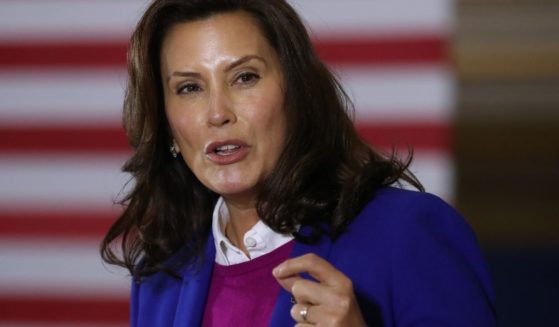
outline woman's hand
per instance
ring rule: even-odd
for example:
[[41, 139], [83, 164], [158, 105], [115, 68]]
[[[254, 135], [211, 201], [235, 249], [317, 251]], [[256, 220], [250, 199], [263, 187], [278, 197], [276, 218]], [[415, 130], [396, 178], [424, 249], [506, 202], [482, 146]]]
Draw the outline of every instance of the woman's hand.
[[[292, 294], [297, 303], [291, 308], [291, 316], [299, 323], [295, 326], [366, 326], [355, 297], [351, 280], [325, 260], [314, 254], [308, 254], [287, 260], [274, 269], [273, 274], [283, 288]], [[301, 278], [299, 273], [307, 273], [317, 280], [317, 282]]]

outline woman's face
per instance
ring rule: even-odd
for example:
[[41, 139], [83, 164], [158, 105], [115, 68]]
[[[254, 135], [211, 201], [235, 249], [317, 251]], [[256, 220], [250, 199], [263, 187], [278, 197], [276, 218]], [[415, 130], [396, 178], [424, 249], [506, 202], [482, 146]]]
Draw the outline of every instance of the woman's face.
[[229, 200], [254, 201], [259, 185], [274, 167], [284, 147], [286, 128], [283, 106], [284, 97], [282, 72], [275, 50], [271, 47], [251, 16], [242, 12], [213, 15], [206, 19], [177, 24], [168, 31], [161, 48], [161, 68], [165, 102], [165, 110], [176, 145], [187, 165], [205, 186]]

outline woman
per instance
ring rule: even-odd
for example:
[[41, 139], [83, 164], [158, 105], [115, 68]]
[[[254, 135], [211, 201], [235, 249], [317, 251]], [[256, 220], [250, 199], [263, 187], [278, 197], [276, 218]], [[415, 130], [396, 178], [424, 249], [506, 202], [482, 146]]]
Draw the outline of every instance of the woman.
[[[389, 187], [402, 181], [422, 190], [420, 183], [406, 170], [409, 164], [375, 153], [357, 135], [347, 114], [351, 105], [340, 85], [316, 55], [303, 25], [294, 10], [283, 0], [155, 0], [147, 10], [132, 36], [129, 57], [129, 79], [124, 108], [124, 124], [135, 153], [123, 168], [134, 177], [135, 185], [124, 201], [124, 212], [108, 233], [101, 247], [104, 260], [128, 268], [134, 277], [131, 304], [132, 326], [284, 326], [288, 325], [377, 326], [492, 326], [494, 322], [493, 297], [489, 279], [473, 234], [461, 216], [433, 195]], [[122, 258], [110, 249], [113, 242], [121, 245]]]

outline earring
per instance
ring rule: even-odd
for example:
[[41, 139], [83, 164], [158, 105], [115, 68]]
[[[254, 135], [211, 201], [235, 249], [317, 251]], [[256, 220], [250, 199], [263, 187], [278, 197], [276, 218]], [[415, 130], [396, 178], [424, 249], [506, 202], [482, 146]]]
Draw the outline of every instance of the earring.
[[177, 153], [176, 149], [174, 145], [171, 145], [170, 147], [170, 151], [173, 158], [177, 158]]

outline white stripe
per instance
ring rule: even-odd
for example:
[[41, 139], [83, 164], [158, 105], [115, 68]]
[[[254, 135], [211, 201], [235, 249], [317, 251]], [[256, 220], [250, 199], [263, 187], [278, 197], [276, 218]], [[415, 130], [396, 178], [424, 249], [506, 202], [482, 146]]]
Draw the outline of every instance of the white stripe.
[[[53, 157], [13, 156], [0, 159], [0, 207], [6, 210], [80, 210], [92, 210], [101, 211], [118, 210], [117, 206], [113, 205], [113, 201], [119, 194], [128, 180], [128, 175], [119, 171], [121, 165], [125, 158], [116, 156], [68, 156]], [[448, 154], [435, 152], [418, 151], [415, 155], [415, 160], [412, 171], [417, 172], [429, 191], [445, 198], [452, 198], [453, 172], [452, 162]]]
[[78, 240], [63, 242], [59, 241], [26, 239], [8, 240], [0, 240], [0, 294], [9, 295], [31, 295], [35, 297], [72, 296], [99, 298], [111, 297], [126, 298], [129, 293], [130, 280], [127, 276], [127, 272], [120, 268], [103, 266], [98, 249], [100, 245], [96, 242], [89, 242]]
[[347, 34], [359, 35], [406, 34], [446, 34], [450, 29], [453, 16], [454, 0], [346, 0], [342, 1], [336, 0], [290, 0], [292, 4], [311, 28], [312, 32], [318, 36], [338, 36], [347, 37]]
[[95, 125], [102, 124], [120, 124], [122, 105], [126, 83], [125, 71], [108, 69], [103, 70], [68, 72], [48, 71], [44, 70], [33, 72], [0, 72], [0, 119], [1, 124], [38, 125], [74, 123]]
[[[123, 0], [107, 1], [41, 0], [22, 0], [18, 1], [0, 1], [0, 40], [8, 40], [18, 42], [39, 42], [68, 39], [76, 39], [88, 42], [87, 39], [122, 40], [128, 39], [133, 27], [144, 9], [146, 1]], [[81, 40], [85, 36], [86, 40]]]
[[[98, 124], [120, 125], [122, 103], [126, 82], [124, 71], [92, 71], [60, 72], [51, 71], [16, 73], [0, 73], [0, 121], [4, 124], [26, 125], [73, 124], [85, 125]], [[435, 121], [446, 121], [450, 118], [453, 105], [453, 76], [447, 68], [436, 65], [423, 66], [382, 67], [360, 66], [341, 66], [337, 68], [342, 81], [357, 107], [357, 118], [366, 120]]]
[[347, 66], [337, 70], [345, 90], [354, 102], [356, 109], [356, 120], [414, 122], [445, 122], [451, 118], [454, 105], [454, 93], [453, 76], [447, 68], [435, 66], [383, 67], [364, 67]]
[[410, 168], [410, 171], [415, 174], [424, 187], [427, 192], [437, 195], [451, 204], [455, 198], [454, 190], [455, 168], [450, 154], [444, 152], [426, 151], [416, 151], [414, 154], [414, 159]]
[[9, 156], [3, 155], [0, 159], [0, 209], [11, 210], [19, 208], [29, 210], [37, 208], [48, 210], [81, 210], [85, 208], [90, 208], [102, 211], [114, 210], [113, 201], [118, 198], [121, 191], [128, 180], [128, 176], [119, 170], [126, 158], [119, 156], [72, 155], [47, 157], [27, 155]]
[[[108, 39], [127, 39], [130, 32], [147, 6], [147, 1], [121, 0], [110, 1], [32, 0], [0, 1], [0, 40], [41, 42], [45, 39], [80, 39], [84, 37], [91, 39], [101, 38]], [[406, 34], [443, 33], [449, 30], [454, 1], [450, 0], [373, 0], [296, 0], [290, 1], [309, 24], [314, 32], [319, 35], [368, 34]]]

